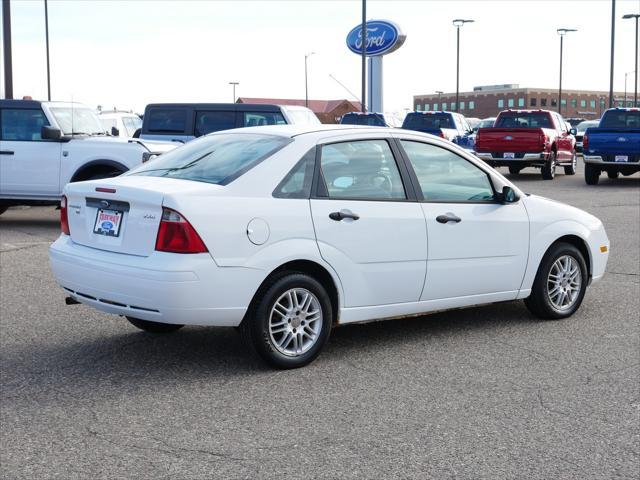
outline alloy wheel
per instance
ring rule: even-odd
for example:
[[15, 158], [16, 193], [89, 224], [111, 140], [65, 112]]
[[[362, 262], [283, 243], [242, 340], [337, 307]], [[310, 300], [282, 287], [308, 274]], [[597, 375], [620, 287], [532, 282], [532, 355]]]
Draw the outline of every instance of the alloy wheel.
[[578, 261], [570, 255], [563, 255], [554, 262], [549, 272], [547, 282], [548, 297], [551, 304], [557, 311], [564, 311], [570, 309], [575, 303], [579, 297], [582, 284], [582, 273]]

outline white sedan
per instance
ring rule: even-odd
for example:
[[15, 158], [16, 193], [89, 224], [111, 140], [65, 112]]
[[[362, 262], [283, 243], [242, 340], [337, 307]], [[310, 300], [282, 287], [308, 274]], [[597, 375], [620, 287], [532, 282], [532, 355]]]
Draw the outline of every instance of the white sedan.
[[62, 235], [50, 248], [50, 262], [57, 281], [68, 294], [67, 303], [80, 302], [127, 319], [138, 328], [153, 333], [172, 332], [186, 324], [239, 327], [244, 337], [262, 358], [276, 367], [291, 368], [308, 364], [319, 354], [335, 325], [410, 316], [459, 307], [523, 299], [531, 312], [544, 319], [568, 318], [580, 307], [587, 285], [603, 277], [610, 245], [601, 221], [582, 210], [522, 192], [500, 174], [458, 146], [433, 136], [396, 129], [339, 126], [292, 126], [254, 127], [207, 135], [117, 178], [67, 184], [61, 210]]

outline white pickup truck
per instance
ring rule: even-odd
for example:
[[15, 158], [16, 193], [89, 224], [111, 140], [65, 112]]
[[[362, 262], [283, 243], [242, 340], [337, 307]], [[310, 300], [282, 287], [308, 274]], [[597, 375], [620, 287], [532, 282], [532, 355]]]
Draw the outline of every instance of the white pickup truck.
[[94, 112], [82, 104], [57, 102], [45, 102], [29, 100], [0, 100], [0, 215], [12, 205], [55, 204], [59, 202], [64, 186], [70, 182], [117, 176], [151, 158], [176, 147], [176, 143], [133, 140], [109, 136]]

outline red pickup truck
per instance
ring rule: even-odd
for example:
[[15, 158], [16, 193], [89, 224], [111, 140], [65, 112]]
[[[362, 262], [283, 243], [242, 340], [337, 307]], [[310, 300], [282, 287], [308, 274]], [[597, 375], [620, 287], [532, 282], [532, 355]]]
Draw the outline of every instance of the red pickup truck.
[[508, 166], [510, 174], [517, 174], [525, 167], [541, 168], [543, 179], [550, 180], [554, 178], [556, 166], [563, 166], [565, 174], [572, 175], [576, 174], [575, 131], [563, 119], [561, 115], [555, 112], [544, 110], [507, 110], [499, 113], [493, 128], [482, 128], [478, 130], [475, 143], [476, 155], [492, 166]]

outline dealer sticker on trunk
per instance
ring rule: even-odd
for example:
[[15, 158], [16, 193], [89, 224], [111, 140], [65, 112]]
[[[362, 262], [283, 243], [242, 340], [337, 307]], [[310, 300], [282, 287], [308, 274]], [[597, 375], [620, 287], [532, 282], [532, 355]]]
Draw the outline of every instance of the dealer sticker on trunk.
[[122, 218], [122, 212], [113, 210], [99, 209], [94, 227], [94, 233], [97, 234], [114, 237], [118, 237]]

